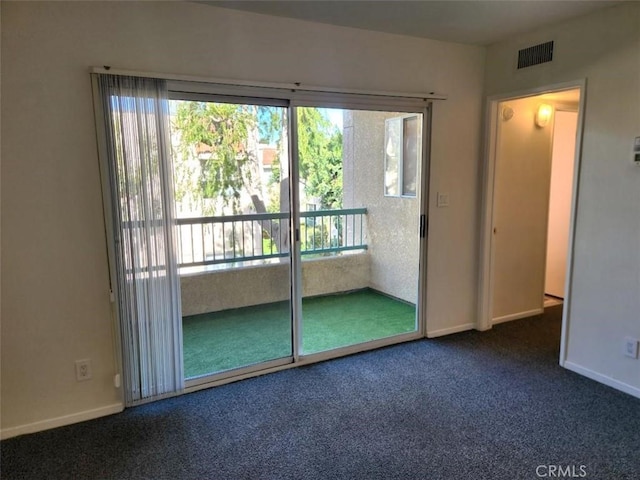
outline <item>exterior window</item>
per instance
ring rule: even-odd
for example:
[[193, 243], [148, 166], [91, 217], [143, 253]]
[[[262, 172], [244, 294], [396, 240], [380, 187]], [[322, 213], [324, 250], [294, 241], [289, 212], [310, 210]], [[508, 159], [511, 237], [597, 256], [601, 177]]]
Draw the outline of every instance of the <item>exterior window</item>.
[[421, 118], [417, 115], [390, 118], [385, 121], [385, 158], [384, 181], [384, 196], [392, 196], [415, 197], [417, 189], [419, 160], [421, 153]]

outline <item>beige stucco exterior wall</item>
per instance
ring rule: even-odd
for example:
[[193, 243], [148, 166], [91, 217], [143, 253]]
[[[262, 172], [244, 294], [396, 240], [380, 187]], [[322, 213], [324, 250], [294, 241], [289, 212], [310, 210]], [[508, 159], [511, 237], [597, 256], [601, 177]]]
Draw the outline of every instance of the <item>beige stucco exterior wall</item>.
[[419, 240], [418, 233], [419, 211], [419, 197], [384, 197], [383, 185], [384, 177], [384, 159], [385, 119], [400, 116], [400, 113], [355, 111], [344, 111], [343, 123], [344, 199], [345, 208], [367, 207], [365, 238], [371, 259], [369, 287], [414, 304], [417, 303], [419, 264]]
[[[289, 261], [275, 264], [267, 264], [218, 270], [210, 272], [181, 276], [182, 314], [186, 316], [248, 306], [284, 301], [290, 298], [290, 266]], [[366, 288], [369, 282], [370, 272], [369, 255], [365, 253], [343, 255], [306, 260], [302, 262], [303, 285], [303, 297], [337, 293]]]

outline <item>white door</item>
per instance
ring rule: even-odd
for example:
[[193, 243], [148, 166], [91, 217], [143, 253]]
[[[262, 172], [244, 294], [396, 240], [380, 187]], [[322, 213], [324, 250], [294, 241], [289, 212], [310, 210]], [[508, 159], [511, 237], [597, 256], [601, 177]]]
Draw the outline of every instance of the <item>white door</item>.
[[562, 298], [564, 296], [571, 207], [572, 185], [574, 171], [575, 143], [577, 127], [578, 113], [569, 111], [557, 111], [555, 117], [552, 153], [552, 165], [550, 191], [545, 286], [545, 294]]
[[496, 323], [537, 314], [542, 307], [544, 280], [545, 249], [551, 156], [551, 124], [543, 128], [534, 125], [534, 117], [541, 100], [536, 97], [529, 97], [505, 102], [501, 107], [513, 109], [513, 117], [502, 117], [498, 126], [498, 139], [496, 153], [493, 224], [494, 230], [494, 279], [493, 322]]

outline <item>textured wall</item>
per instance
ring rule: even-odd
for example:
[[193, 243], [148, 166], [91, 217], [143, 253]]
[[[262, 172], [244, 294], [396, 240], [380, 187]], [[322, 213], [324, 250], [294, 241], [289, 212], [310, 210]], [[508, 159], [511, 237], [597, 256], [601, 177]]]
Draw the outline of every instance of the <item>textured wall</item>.
[[365, 238], [371, 258], [371, 270], [370, 287], [414, 304], [417, 303], [419, 264], [419, 241], [418, 234], [419, 198], [390, 197], [384, 196], [384, 159], [385, 119], [401, 116], [402, 113], [354, 111], [345, 111], [344, 118], [344, 146], [343, 153], [346, 173], [344, 186], [345, 198], [345, 208], [367, 207]]
[[[281, 301], [290, 298], [290, 285], [289, 262], [278, 264], [268, 264], [213, 271], [208, 273], [181, 276], [182, 312], [184, 316]], [[303, 293], [305, 297], [360, 289], [369, 286], [369, 254], [364, 253], [305, 260], [302, 265], [303, 283]]]

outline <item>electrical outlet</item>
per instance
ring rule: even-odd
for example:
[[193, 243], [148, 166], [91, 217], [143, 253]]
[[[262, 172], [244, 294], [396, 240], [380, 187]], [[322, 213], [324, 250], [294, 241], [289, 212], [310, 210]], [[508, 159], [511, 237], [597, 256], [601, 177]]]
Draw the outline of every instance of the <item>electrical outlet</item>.
[[630, 337], [625, 337], [624, 344], [624, 355], [633, 358], [638, 358], [638, 353], [639, 343], [638, 339]]
[[92, 378], [91, 362], [90, 359], [85, 359], [83, 360], [78, 360], [75, 362], [76, 372], [76, 377], [77, 381], [83, 381], [88, 380]]

